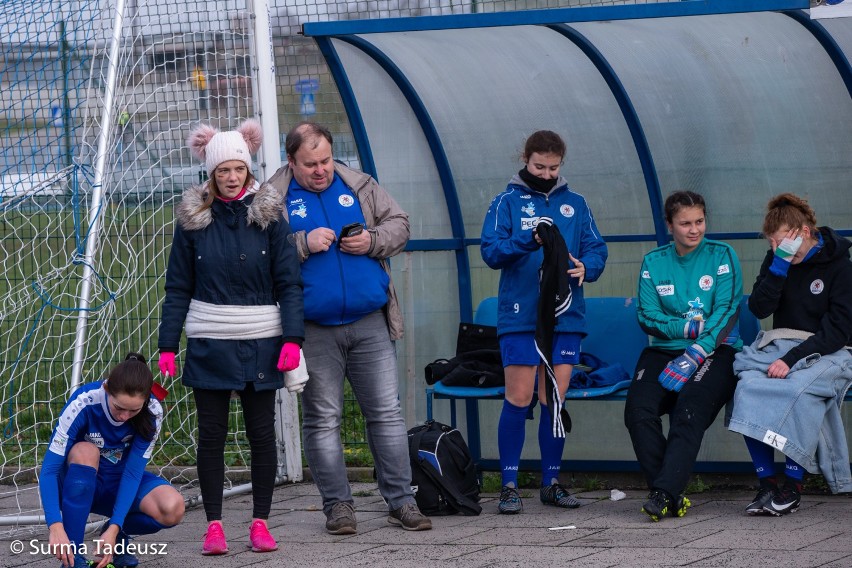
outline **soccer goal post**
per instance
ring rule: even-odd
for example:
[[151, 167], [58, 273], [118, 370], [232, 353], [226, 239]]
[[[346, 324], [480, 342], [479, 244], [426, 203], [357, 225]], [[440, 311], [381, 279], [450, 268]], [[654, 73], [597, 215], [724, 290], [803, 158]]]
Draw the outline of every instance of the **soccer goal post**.
[[[37, 482], [40, 464], [56, 420], [70, 392], [79, 384], [99, 380], [131, 350], [145, 354], [156, 375], [157, 335], [165, 272], [174, 225], [174, 209], [185, 187], [202, 182], [207, 173], [190, 155], [185, 142], [190, 129], [200, 121], [228, 130], [250, 117], [259, 117], [266, 131], [255, 174], [263, 181], [281, 163], [273, 65], [263, 61], [270, 53], [268, 8], [263, 0], [221, 0], [182, 3], [179, 11], [171, 0], [5, 0], [0, 18], [0, 91], [4, 100], [0, 112], [0, 358], [0, 534], [43, 529]], [[169, 393], [160, 441], [149, 466], [180, 489], [190, 504], [199, 503], [195, 459], [197, 425], [192, 394], [176, 377], [162, 380]], [[296, 396], [282, 390], [277, 395], [278, 482], [302, 480], [302, 468]], [[225, 457], [227, 493], [248, 491], [250, 456], [238, 399], [232, 400]]]

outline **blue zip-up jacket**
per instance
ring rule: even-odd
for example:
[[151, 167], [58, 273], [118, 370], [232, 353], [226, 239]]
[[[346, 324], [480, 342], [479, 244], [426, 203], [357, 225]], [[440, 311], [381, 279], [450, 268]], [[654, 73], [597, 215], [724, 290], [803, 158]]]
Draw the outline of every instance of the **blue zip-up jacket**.
[[342, 325], [356, 321], [385, 306], [388, 301], [389, 276], [377, 260], [367, 255], [355, 255], [342, 252], [339, 247], [339, 233], [344, 226], [354, 222], [365, 225], [365, 217], [352, 190], [341, 180], [340, 176], [335, 175], [330, 186], [322, 192], [309, 191], [301, 187], [294, 177], [289, 183], [286, 204], [292, 230], [309, 232], [320, 227], [334, 228], [338, 235], [338, 239], [327, 251], [309, 255], [301, 265], [305, 299], [305, 319], [322, 325]]
[[[334, 162], [334, 174], [350, 189], [358, 204], [361, 214], [366, 221], [366, 229], [371, 238], [371, 244], [366, 256], [377, 261], [388, 277], [387, 297], [384, 309], [391, 341], [403, 338], [403, 316], [390, 274], [389, 259], [403, 250], [410, 236], [409, 220], [407, 215], [385, 189], [381, 187], [375, 179], [365, 173], [349, 168], [340, 162]], [[278, 192], [283, 202], [288, 200], [290, 184], [294, 177], [288, 163], [279, 169], [266, 183]], [[312, 256], [307, 245], [307, 231], [295, 229], [291, 238], [296, 248], [301, 263]], [[296, 210], [292, 213], [285, 207], [284, 216], [292, 223], [292, 216], [300, 216]], [[343, 227], [335, 227], [336, 232]]]
[[[540, 217], [549, 217], [560, 232], [570, 253], [585, 265], [584, 282], [594, 282], [600, 277], [604, 269], [608, 251], [584, 197], [570, 190], [565, 179], [560, 176], [554, 189], [547, 194], [530, 189], [517, 174], [511, 180], [506, 190], [494, 198], [485, 217], [481, 238], [481, 256], [489, 267], [501, 270], [498, 297], [498, 334], [517, 332], [533, 332], [536, 327], [536, 318], [539, 290], [539, 273], [544, 253], [533, 238], [533, 230]], [[555, 332], [586, 333], [583, 287], [577, 286], [577, 279], [570, 278], [572, 301], [569, 310], [557, 318]]]

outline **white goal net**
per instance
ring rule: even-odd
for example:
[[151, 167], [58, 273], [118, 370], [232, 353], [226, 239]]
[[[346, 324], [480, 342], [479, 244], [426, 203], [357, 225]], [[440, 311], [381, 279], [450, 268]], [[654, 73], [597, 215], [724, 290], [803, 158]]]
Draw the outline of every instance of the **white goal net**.
[[[173, 208], [182, 191], [206, 175], [184, 146], [189, 129], [202, 120], [226, 130], [257, 114], [280, 121], [282, 133], [296, 121], [310, 117], [329, 126], [335, 135], [335, 155], [357, 168], [359, 160], [347, 118], [326, 65], [311, 39], [298, 35], [301, 23], [315, 21], [418, 16], [647, 2], [641, 0], [291, 0], [0, 0], [0, 403], [0, 534], [43, 529], [37, 485], [39, 466], [56, 419], [74, 383], [98, 380], [130, 350], [145, 354], [156, 373], [157, 331], [164, 276], [173, 228]], [[190, 503], [196, 501], [194, 401], [178, 379], [164, 380], [170, 394], [165, 404], [166, 418], [152, 467], [182, 490]], [[301, 479], [301, 462], [293, 397], [279, 394], [279, 479]], [[233, 404], [225, 461], [228, 487], [247, 483], [250, 458], [237, 402]], [[273, 107], [259, 113], [258, 93], [265, 85], [275, 90]], [[277, 158], [279, 141], [267, 133], [266, 141]], [[275, 61], [262, 66], [265, 49]], [[346, 442], [367, 446], [362, 436]], [[272, 46], [258, 47], [271, 36]]]
[[[126, 2], [121, 26], [115, 24], [117, 4], [103, 0], [3, 0], [0, 18], [0, 213], [0, 339], [0, 502], [5, 516], [0, 532], [34, 524], [41, 512], [36, 482], [40, 460], [75, 376], [75, 348], [80, 383], [98, 380], [130, 350], [144, 353], [156, 375], [156, 342], [164, 275], [173, 228], [173, 208], [182, 190], [206, 175], [185, 149], [185, 138], [192, 126], [203, 120], [225, 130], [253, 115], [252, 18], [244, 1], [184, 2], [178, 11], [173, 2]], [[192, 501], [195, 495], [195, 415], [192, 394], [173, 378], [167, 378], [166, 419], [152, 464]], [[234, 402], [225, 459], [228, 486], [247, 483], [250, 459], [238, 403]], [[82, 298], [83, 280], [89, 281], [89, 299]], [[113, 51], [113, 28], [118, 29], [117, 51]]]

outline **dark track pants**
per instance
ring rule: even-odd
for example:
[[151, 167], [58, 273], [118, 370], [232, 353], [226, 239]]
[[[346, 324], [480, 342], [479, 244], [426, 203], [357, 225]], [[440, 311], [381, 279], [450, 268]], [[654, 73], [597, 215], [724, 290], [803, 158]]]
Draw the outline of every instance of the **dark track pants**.
[[[736, 350], [724, 344], [716, 350], [696, 372], [679, 393], [664, 389], [657, 379], [669, 361], [678, 356], [681, 352], [664, 351], [653, 347], [646, 348], [639, 358], [635, 375], [628, 392], [625, 408], [625, 424], [630, 434], [635, 453], [650, 489], [662, 489], [674, 498], [682, 494], [689, 480], [705, 431], [714, 421], [718, 413], [733, 396], [737, 379], [732, 367]], [[669, 429], [667, 439], [663, 434], [661, 417], [664, 413], [669, 415]]]

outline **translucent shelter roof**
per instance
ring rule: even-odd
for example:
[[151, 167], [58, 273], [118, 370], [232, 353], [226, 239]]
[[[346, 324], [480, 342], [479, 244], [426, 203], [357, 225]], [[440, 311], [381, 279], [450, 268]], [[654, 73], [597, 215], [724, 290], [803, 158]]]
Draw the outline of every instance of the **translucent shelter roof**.
[[808, 1], [695, 1], [493, 14], [305, 24], [304, 33], [316, 38], [337, 82], [357, 141], [362, 166], [388, 188], [411, 217], [412, 237], [408, 250], [455, 252], [461, 317], [469, 317], [472, 307], [470, 246], [476, 246], [487, 205], [521, 166], [519, 157], [525, 138], [538, 128], [560, 132], [569, 146], [563, 172], [573, 190], [586, 197], [607, 242], [662, 244], [668, 239], [660, 205], [667, 194], [680, 188], [698, 191], [707, 198], [712, 237], [737, 240], [757, 238], [768, 197], [788, 191], [808, 197], [821, 222], [852, 235], [852, 199], [848, 194], [852, 172], [852, 19], [812, 21], [805, 11], [780, 11], [807, 6]]

